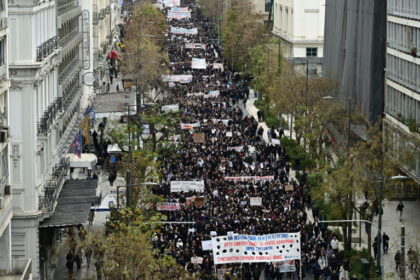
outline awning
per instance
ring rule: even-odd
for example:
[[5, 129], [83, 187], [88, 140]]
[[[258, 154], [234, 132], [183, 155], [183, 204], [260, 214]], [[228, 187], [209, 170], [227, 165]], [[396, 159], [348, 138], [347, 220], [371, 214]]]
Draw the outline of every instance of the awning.
[[89, 153], [82, 153], [80, 157], [80, 159], [77, 155], [73, 154], [68, 154], [68, 155], [70, 162], [70, 167], [77, 168], [86, 168], [91, 169], [95, 166], [97, 162], [97, 158], [95, 154]]
[[51, 217], [42, 222], [39, 227], [41, 228], [52, 227], [64, 227], [84, 224], [86, 222], [92, 203], [96, 202], [97, 199], [96, 194], [96, 188], [99, 180], [88, 179], [86, 180], [66, 180], [59, 196], [55, 210]]

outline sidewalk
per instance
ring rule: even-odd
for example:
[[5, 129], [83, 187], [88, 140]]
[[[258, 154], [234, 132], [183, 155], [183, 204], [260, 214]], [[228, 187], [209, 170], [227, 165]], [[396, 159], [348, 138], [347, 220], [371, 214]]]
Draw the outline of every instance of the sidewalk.
[[[403, 201], [405, 206], [401, 222], [399, 219], [399, 213], [396, 212], [398, 201], [392, 201], [384, 200], [384, 212], [382, 220], [382, 232], [384, 232], [390, 237], [389, 248], [389, 253], [384, 255], [383, 256], [384, 279], [400, 279], [395, 270], [395, 264], [394, 257], [397, 251], [401, 249], [401, 226], [404, 225], [406, 234], [405, 235], [405, 261], [406, 265], [409, 264], [407, 253], [410, 248], [411, 247], [419, 253], [420, 245], [420, 221], [419, 217], [420, 213], [420, 201]], [[406, 271], [406, 280], [415, 280], [414, 276], [409, 271], [409, 267], [407, 266]], [[377, 224], [377, 217], [375, 217], [374, 223]]]

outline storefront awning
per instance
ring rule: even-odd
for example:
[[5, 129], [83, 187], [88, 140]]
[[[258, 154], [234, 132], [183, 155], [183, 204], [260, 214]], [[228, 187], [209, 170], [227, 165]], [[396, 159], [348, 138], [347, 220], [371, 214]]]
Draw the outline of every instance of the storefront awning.
[[73, 154], [68, 154], [68, 155], [70, 162], [70, 167], [77, 168], [86, 168], [91, 169], [95, 166], [97, 162], [97, 158], [95, 154], [89, 153], [83, 153], [80, 155], [80, 159], [77, 155]]
[[65, 227], [77, 225], [80, 225], [86, 222], [92, 203], [96, 202], [96, 188], [99, 180], [88, 179], [84, 180], [75, 180], [66, 180], [59, 196], [55, 210], [51, 217], [42, 222], [39, 227], [41, 228], [52, 227]]

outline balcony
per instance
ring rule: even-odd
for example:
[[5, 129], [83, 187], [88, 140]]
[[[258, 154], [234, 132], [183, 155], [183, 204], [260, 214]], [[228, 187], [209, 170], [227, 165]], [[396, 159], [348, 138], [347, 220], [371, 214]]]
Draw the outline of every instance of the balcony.
[[47, 135], [48, 132], [55, 119], [59, 112], [61, 112], [62, 108], [62, 98], [58, 97], [47, 109], [44, 113], [43, 116], [37, 124], [38, 134], [43, 135]]
[[58, 11], [57, 11], [59, 16], [64, 14], [74, 9], [79, 7], [77, 1], [71, 1], [67, 3], [63, 2], [64, 1], [59, 1], [58, 4]]
[[40, 62], [51, 54], [54, 50], [58, 48], [58, 37], [56, 36], [54, 36], [41, 44], [41, 45], [37, 47], [36, 52], [36, 61], [39, 62]]
[[82, 66], [81, 61], [77, 54], [72, 60], [68, 62], [66, 66], [59, 72], [59, 77], [58, 81], [60, 85], [66, 84], [64, 82], [70, 77], [72, 77], [81, 70], [81, 69]]
[[31, 270], [32, 261], [31, 259], [23, 258], [13, 258], [12, 261], [12, 272], [5, 275], [0, 275], [0, 280], [28, 280], [32, 279], [32, 275]]
[[44, 185], [44, 196], [39, 196], [39, 209], [48, 212], [53, 212], [62, 187], [66, 177], [69, 169], [70, 163], [68, 158], [61, 158], [60, 162], [52, 169], [52, 175], [51, 180], [46, 181]]
[[415, 19], [420, 19], [420, 2], [417, 0], [389, 0], [388, 5], [388, 14], [395, 15], [401, 17]]
[[66, 110], [71, 104], [74, 99], [80, 94], [81, 90], [80, 91], [81, 87], [77, 85], [70, 90], [66, 96], [64, 96], [63, 108]]

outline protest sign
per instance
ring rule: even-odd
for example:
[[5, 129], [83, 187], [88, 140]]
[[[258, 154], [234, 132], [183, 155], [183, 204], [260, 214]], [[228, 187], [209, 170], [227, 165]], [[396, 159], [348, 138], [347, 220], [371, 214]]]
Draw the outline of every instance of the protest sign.
[[274, 180], [274, 176], [232, 176], [230, 177], [224, 177], [225, 180], [232, 181], [267, 181]]
[[193, 76], [191, 75], [162, 75], [162, 80], [166, 82], [173, 82], [173, 83], [177, 82], [184, 83], [188, 83], [192, 81]]
[[250, 197], [250, 206], [261, 206], [262, 204], [262, 197]]
[[196, 43], [185, 43], [185, 48], [188, 49], [206, 49], [206, 44]]
[[204, 206], [205, 200], [205, 198], [203, 197], [196, 197], [194, 201], [195, 206], [200, 207]]
[[169, 11], [167, 15], [167, 18], [170, 19], [176, 19], [178, 20], [187, 18], [191, 18], [191, 12], [187, 11], [188, 12], [175, 12]]
[[227, 150], [235, 150], [237, 152], [242, 152], [244, 147], [242, 146], [237, 146], [233, 147], [228, 147]]
[[180, 210], [180, 205], [179, 203], [169, 202], [158, 202], [156, 206], [158, 211], [175, 211]]
[[206, 60], [204, 59], [196, 58], [192, 58], [191, 68], [194, 69], [206, 69], [207, 65], [206, 64]]
[[169, 105], [166, 105], [162, 106], [162, 111], [167, 112], [178, 112], [179, 110], [179, 104], [173, 104]]
[[205, 133], [195, 133], [192, 136], [194, 144], [195, 143], [205, 143]]
[[200, 127], [200, 123], [196, 122], [198, 123], [181, 123], [180, 125], [182, 130], [183, 129], [191, 129], [196, 127]]
[[213, 249], [214, 264], [237, 263], [248, 263], [271, 262], [300, 259], [300, 233], [274, 233], [276, 234], [259, 235], [237, 235], [212, 237], [213, 245], [212, 251]]
[[204, 251], [208, 251], [212, 250], [212, 240], [206, 240], [204, 241], [205, 240], [201, 241], [202, 245], [202, 250]]
[[205, 96], [204, 94], [204, 98], [208, 98], [217, 97], [220, 95], [220, 91], [219, 90], [215, 90], [213, 91], [209, 91]]
[[281, 145], [280, 140], [276, 139], [272, 139], [272, 144], [276, 145], [280, 145], [280, 143]]
[[295, 272], [296, 270], [295, 260], [289, 260], [287, 261], [283, 261], [274, 263], [274, 266], [278, 267], [279, 271], [282, 273], [291, 272]]
[[190, 28], [192, 29], [184, 28], [179, 28], [172, 26], [171, 27], [171, 33], [175, 34], [184, 35], [182, 34], [189, 35], [197, 35], [198, 31], [197, 28]]
[[[211, 231], [210, 234], [212, 236], [217, 236], [217, 232], [215, 231]], [[212, 240], [212, 242], [213, 242], [213, 241]]]
[[191, 257], [191, 263], [194, 264], [202, 264], [203, 262], [203, 258], [201, 257]]
[[[198, 92], [194, 93], [187, 93], [187, 96], [202, 96], [205, 94], [202, 92]], [[190, 99], [189, 101], [191, 101]]]
[[219, 69], [223, 71], [224, 69], [223, 64], [221, 63], [213, 63], [213, 69]]
[[227, 131], [226, 133], [226, 137], [232, 137], [233, 135], [234, 134], [230, 131]]
[[200, 181], [171, 181], [171, 188], [170, 186], [171, 192], [186, 192], [193, 191], [200, 192], [204, 192], [204, 181], [202, 180]]
[[285, 190], [288, 191], [293, 191], [294, 189], [293, 185], [288, 184], [288, 185], [285, 186]]

